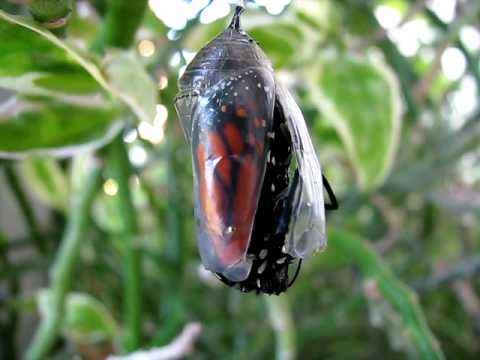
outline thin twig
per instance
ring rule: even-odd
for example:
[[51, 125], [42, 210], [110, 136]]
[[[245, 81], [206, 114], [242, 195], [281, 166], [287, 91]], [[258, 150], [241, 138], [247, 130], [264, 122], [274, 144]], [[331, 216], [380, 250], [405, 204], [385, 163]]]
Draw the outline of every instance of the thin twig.
[[463, 307], [466, 313], [472, 321], [474, 326], [477, 337], [480, 336], [480, 300], [470, 280], [458, 280], [452, 284], [452, 288], [457, 298]]
[[[474, 78], [478, 88], [480, 88], [480, 73], [478, 70], [478, 64], [480, 59], [479, 54], [471, 54], [460, 39], [457, 38], [454, 44], [463, 54], [465, 56], [467, 63], [467, 69]], [[430, 21], [438, 28], [443, 32], [448, 32], [448, 24], [444, 23], [432, 10], [426, 8], [425, 14]]]
[[372, 203], [380, 210], [386, 221], [388, 225], [388, 232], [380, 242], [378, 243], [377, 248], [380, 254], [383, 254], [389, 250], [396, 245], [396, 243], [400, 240], [402, 232], [403, 224], [402, 220], [398, 213], [389, 205], [385, 197], [379, 194], [377, 194], [372, 197]]
[[432, 85], [441, 70], [441, 58], [445, 51], [450, 45], [450, 44], [456, 40], [461, 29], [467, 24], [474, 20], [480, 11], [480, 2], [476, 1], [470, 1], [468, 7], [467, 5], [468, 11], [464, 14], [456, 19], [449, 27], [443, 39], [437, 48], [432, 65], [427, 73], [419, 82], [414, 89], [414, 93], [419, 103], [423, 102], [430, 91]]
[[169, 344], [165, 346], [148, 350], [139, 351], [123, 356], [111, 356], [106, 359], [108, 360], [172, 360], [184, 358], [193, 353], [195, 343], [203, 331], [202, 325], [199, 323], [189, 323], [184, 328], [182, 332]]
[[[462, 305], [467, 315], [469, 316], [473, 323], [477, 337], [480, 337], [480, 300], [472, 283], [472, 279], [469, 277], [466, 279], [453, 283], [452, 288], [459, 301]], [[474, 247], [472, 229], [475, 223], [467, 213], [462, 218], [462, 222], [460, 228], [460, 237], [462, 248], [462, 256], [465, 256], [473, 251]]]
[[473, 256], [466, 258], [462, 261], [449, 269], [445, 269], [439, 273], [427, 278], [417, 280], [411, 283], [411, 287], [418, 291], [427, 291], [432, 290], [441, 286], [449, 284], [455, 282], [455, 281], [464, 279], [479, 272], [480, 272], [480, 255], [478, 256]]
[[419, 103], [422, 103], [426, 98], [429, 93], [431, 88], [434, 81], [437, 77], [441, 70], [441, 60], [443, 55], [445, 51], [449, 46], [449, 42], [443, 42], [440, 46], [436, 48], [435, 54], [432, 62], [430, 66], [429, 70], [426, 74], [418, 83], [415, 87], [413, 91], [415, 97]]
[[[390, 29], [380, 28], [371, 35], [363, 39], [358, 43], [354, 47], [354, 49], [359, 50], [365, 49], [369, 47], [377, 44], [387, 38], [389, 32], [395, 29]], [[395, 28], [397, 29], [399, 28], [409, 21], [425, 8], [427, 0], [416, 0], [415, 3], [410, 6], [406, 13], [398, 24]]]

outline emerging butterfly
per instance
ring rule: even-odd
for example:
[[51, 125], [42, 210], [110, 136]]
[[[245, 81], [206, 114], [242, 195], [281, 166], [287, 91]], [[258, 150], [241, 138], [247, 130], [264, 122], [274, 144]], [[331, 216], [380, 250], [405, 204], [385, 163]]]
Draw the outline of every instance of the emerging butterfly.
[[[326, 244], [325, 209], [337, 209], [337, 202], [329, 185], [323, 176], [301, 111], [288, 91], [275, 78], [271, 63], [255, 41], [240, 28], [240, 15], [244, 8], [238, 6], [229, 27], [200, 51], [188, 66], [179, 82], [180, 93], [176, 97], [175, 104], [192, 151], [198, 244], [203, 264], [227, 285], [236, 287], [245, 292], [254, 291], [258, 293], [277, 294], [284, 292], [292, 285], [300, 269], [301, 260], [324, 248]], [[298, 267], [293, 277], [289, 277], [289, 265], [298, 258]], [[323, 185], [331, 199], [331, 204], [324, 205]]]

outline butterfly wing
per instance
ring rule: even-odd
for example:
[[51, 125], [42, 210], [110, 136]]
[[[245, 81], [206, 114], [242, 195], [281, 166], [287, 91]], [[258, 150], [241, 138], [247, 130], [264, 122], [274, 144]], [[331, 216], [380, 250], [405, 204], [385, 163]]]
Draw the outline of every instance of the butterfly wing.
[[194, 90], [189, 89], [189, 90], [182, 92], [176, 96], [175, 101], [175, 107], [177, 111], [182, 129], [188, 143], [191, 143], [193, 119], [193, 112], [197, 105], [199, 98], [200, 91]]
[[233, 282], [244, 280], [249, 274], [252, 261], [247, 257], [247, 253], [266, 165], [268, 145], [267, 133], [272, 129], [274, 102], [274, 83], [273, 74], [266, 70], [252, 68], [237, 72], [232, 72], [203, 95], [199, 95], [191, 120], [191, 142], [193, 157], [194, 181], [194, 189], [196, 200], [196, 211], [198, 244], [204, 266], [211, 271], [220, 273]]
[[298, 181], [293, 182], [291, 218], [289, 228], [289, 234], [286, 241], [286, 252], [294, 257], [304, 258], [326, 247], [326, 234], [322, 174], [320, 165], [313, 146], [303, 114], [290, 93], [285, 87], [277, 82], [276, 87], [276, 93], [277, 101], [286, 120], [290, 134], [298, 172]]

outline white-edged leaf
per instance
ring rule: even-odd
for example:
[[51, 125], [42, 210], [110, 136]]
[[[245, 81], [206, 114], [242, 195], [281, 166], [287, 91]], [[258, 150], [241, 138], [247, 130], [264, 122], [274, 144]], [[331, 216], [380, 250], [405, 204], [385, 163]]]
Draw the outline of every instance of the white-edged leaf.
[[154, 84], [139, 61], [129, 52], [117, 50], [113, 57], [108, 57], [104, 68], [100, 67], [100, 62], [98, 58], [88, 54], [56, 36], [28, 18], [9, 14], [0, 10], [0, 39], [8, 39], [8, 41], [0, 41], [0, 86], [7, 87], [27, 95], [55, 95], [56, 100], [59, 100], [57, 96], [79, 95], [85, 95], [85, 92], [98, 93], [97, 88], [105, 90], [110, 95], [123, 101], [137, 116], [141, 120], [150, 121], [154, 119], [157, 92]]
[[309, 85], [315, 104], [336, 129], [342, 140], [351, 161], [355, 169], [360, 187], [364, 189], [371, 189], [381, 184], [391, 169], [400, 136], [401, 126], [401, 100], [398, 83], [394, 75], [376, 54], [363, 59], [343, 54], [332, 58], [322, 64], [317, 64], [316, 75], [311, 77]]
[[135, 53], [117, 50], [109, 51], [105, 60], [104, 68], [110, 87], [135, 113], [140, 120], [149, 122], [153, 121], [156, 113], [157, 95], [156, 87], [153, 81], [149, 76]]

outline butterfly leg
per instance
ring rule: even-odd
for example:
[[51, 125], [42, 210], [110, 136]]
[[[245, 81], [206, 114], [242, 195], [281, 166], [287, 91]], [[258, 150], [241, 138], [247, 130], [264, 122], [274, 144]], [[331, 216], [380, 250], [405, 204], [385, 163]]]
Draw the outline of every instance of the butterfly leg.
[[294, 173], [292, 181], [287, 191], [279, 195], [277, 202], [279, 203], [281, 202], [283, 206], [283, 210], [281, 215], [279, 221], [276, 232], [277, 234], [282, 233], [287, 234], [292, 214], [292, 209], [294, 208], [295, 196], [297, 191], [297, 187], [300, 186], [299, 175], [298, 168]]
[[[283, 202], [283, 211], [281, 216], [279, 222], [276, 233], [278, 234], [281, 233], [286, 235], [289, 227], [293, 209], [296, 205], [294, 204], [295, 200], [295, 195], [299, 189], [297, 188], [302, 185], [300, 181], [300, 177], [298, 169], [296, 169], [291, 183], [288, 189], [288, 191], [280, 195], [278, 201]], [[294, 274], [287, 286], [287, 288], [291, 287], [297, 278], [299, 274], [301, 267], [302, 263], [302, 259], [298, 259], [297, 266]]]
[[328, 181], [324, 175], [322, 173], [322, 178], [324, 187], [328, 195], [330, 202], [331, 203], [325, 203], [325, 210], [337, 210], [339, 206], [335, 195]]

